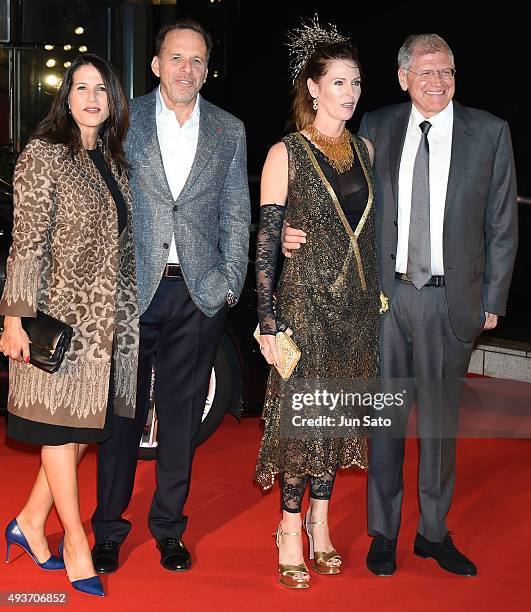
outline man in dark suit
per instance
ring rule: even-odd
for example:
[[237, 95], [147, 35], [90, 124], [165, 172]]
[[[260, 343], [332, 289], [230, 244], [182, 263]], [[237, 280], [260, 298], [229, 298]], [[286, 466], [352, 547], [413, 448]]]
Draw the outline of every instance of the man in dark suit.
[[190, 556], [181, 539], [188, 519], [182, 513], [189, 489], [192, 464], [213, 364], [221, 340], [227, 308], [235, 303], [243, 286], [247, 268], [250, 206], [246, 165], [246, 139], [242, 122], [204, 99], [198, 93], [207, 78], [211, 39], [199, 24], [186, 20], [160, 29], [151, 69], [160, 79], [160, 88], [131, 102], [131, 124], [125, 147], [130, 166], [140, 314], [140, 340], [136, 419], [114, 418], [114, 436], [100, 446], [98, 469], [98, 504], [92, 520], [96, 540], [93, 552], [94, 566], [101, 573], [117, 570], [119, 548], [132, 526], [122, 516], [132, 497], [139, 444], [149, 408], [151, 373], [155, 367], [154, 395], [158, 420], [157, 485], [149, 516], [149, 527], [161, 554], [161, 564], [168, 570], [185, 571], [191, 568]]
[[[455, 479], [455, 450], [460, 381], [466, 375], [474, 341], [483, 329], [494, 329], [499, 315], [504, 315], [517, 245], [516, 179], [508, 123], [484, 111], [465, 107], [454, 102], [455, 70], [453, 54], [443, 38], [432, 34], [410, 36], [401, 47], [398, 57], [400, 87], [409, 93], [412, 102], [383, 108], [363, 116], [359, 135], [370, 140], [375, 148], [374, 169], [383, 303], [389, 305], [381, 320], [381, 374], [384, 379], [414, 379], [417, 393], [420, 446], [419, 483], [420, 518], [413, 552], [424, 558], [433, 557], [444, 570], [463, 575], [476, 575], [477, 567], [454, 547], [445, 520], [450, 507]], [[370, 446], [368, 489], [368, 528], [373, 539], [367, 559], [367, 567], [377, 575], [392, 575], [396, 569], [396, 545], [400, 523], [403, 483], [404, 438], [409, 410], [395, 411], [392, 436], [374, 430]], [[291, 230], [286, 230], [283, 246], [288, 249], [301, 239]]]

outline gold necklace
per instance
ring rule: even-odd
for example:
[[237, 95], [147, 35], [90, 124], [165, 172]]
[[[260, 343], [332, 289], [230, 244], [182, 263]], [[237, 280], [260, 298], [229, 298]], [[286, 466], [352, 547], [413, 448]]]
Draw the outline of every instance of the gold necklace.
[[354, 162], [354, 156], [351, 144], [349, 131], [346, 128], [339, 137], [335, 138], [327, 136], [318, 131], [312, 122], [306, 129], [311, 141], [316, 144], [336, 171], [340, 174], [351, 169]]

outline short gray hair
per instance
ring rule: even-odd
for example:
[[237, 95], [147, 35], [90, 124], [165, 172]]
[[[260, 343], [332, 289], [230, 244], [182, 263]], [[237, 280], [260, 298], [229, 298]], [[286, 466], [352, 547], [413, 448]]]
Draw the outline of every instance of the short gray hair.
[[413, 54], [417, 51], [422, 55], [437, 52], [447, 52], [452, 65], [454, 65], [454, 58], [453, 53], [449, 46], [443, 38], [436, 34], [415, 34], [409, 36], [404, 42], [398, 53], [398, 68], [410, 69]]

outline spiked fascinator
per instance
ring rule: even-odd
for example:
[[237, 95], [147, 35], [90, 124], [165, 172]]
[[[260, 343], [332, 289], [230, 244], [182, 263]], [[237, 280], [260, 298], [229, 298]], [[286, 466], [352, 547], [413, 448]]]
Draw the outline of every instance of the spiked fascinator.
[[288, 32], [288, 46], [290, 57], [290, 69], [292, 82], [294, 82], [307, 60], [313, 53], [318, 45], [322, 44], [345, 43], [349, 43], [348, 38], [339, 33], [335, 24], [330, 24], [323, 26], [319, 25], [318, 15], [316, 14], [313, 19], [303, 23], [301, 27], [292, 30]]

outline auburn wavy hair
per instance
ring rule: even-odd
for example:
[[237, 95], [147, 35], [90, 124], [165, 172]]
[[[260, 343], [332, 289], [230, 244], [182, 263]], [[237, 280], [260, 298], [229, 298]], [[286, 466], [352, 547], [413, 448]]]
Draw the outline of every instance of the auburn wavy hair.
[[317, 44], [314, 51], [306, 61], [294, 82], [292, 93], [292, 122], [299, 131], [311, 124], [316, 116], [313, 107], [313, 99], [308, 91], [307, 81], [310, 77], [316, 83], [326, 74], [329, 63], [334, 60], [345, 60], [354, 62], [361, 71], [358, 52], [354, 46], [347, 42]]

